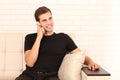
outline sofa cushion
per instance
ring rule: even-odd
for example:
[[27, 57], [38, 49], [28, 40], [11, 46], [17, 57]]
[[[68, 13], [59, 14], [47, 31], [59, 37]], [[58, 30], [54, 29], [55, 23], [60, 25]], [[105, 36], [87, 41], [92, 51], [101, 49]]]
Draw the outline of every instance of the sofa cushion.
[[72, 54], [68, 54], [65, 56], [61, 65], [58, 72], [58, 76], [60, 79], [61, 80], [80, 80], [80, 74], [82, 66], [84, 62], [85, 55], [84, 52], [80, 51], [82, 52], [77, 52]]

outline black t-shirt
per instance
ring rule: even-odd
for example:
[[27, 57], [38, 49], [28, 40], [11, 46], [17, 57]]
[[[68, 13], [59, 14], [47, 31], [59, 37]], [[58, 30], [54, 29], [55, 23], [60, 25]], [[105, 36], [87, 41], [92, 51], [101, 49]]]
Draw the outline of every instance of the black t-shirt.
[[[71, 51], [77, 48], [77, 47], [73, 41], [67, 34], [61, 33], [54, 33], [53, 35], [49, 36], [43, 36], [43, 37], [40, 43], [39, 53], [38, 58], [36, 62], [33, 67], [28, 67], [26, 64], [26, 69], [32, 71], [30, 70], [34, 71], [49, 72], [58, 71], [59, 68], [64, 56], [65, 56], [66, 53]], [[24, 50], [26, 51], [31, 49], [36, 39], [37, 33], [32, 33], [34, 34], [28, 34], [25, 38], [25, 45]]]

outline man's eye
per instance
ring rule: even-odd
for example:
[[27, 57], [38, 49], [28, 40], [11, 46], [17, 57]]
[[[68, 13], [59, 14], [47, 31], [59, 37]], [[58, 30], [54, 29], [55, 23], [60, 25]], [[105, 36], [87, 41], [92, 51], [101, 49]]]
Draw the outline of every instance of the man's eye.
[[48, 18], [51, 20], [52, 18], [53, 17]]
[[46, 20], [43, 20], [44, 23]]

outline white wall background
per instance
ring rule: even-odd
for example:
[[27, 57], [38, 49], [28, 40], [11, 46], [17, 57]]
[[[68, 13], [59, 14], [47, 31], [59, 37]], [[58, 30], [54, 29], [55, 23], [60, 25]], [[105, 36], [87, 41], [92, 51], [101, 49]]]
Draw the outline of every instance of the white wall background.
[[112, 74], [111, 79], [112, 80], [116, 80], [120, 77], [115, 75], [119, 75], [116, 71], [120, 72], [117, 69], [119, 65], [117, 61], [119, 61], [119, 48], [120, 40], [119, 36], [120, 36], [119, 28], [120, 22], [119, 24], [120, 15], [119, 11], [118, 11], [120, 7], [120, 2], [116, 0], [68, 0], [0, 0], [0, 32], [36, 32], [36, 23], [34, 17], [34, 11], [40, 6], [44, 6], [42, 5], [49, 7], [52, 11], [55, 24], [55, 31], [58, 32], [72, 32], [76, 34], [77, 38], [77, 44], [81, 49], [86, 50], [87, 54], [88, 55], [93, 58], [93, 60], [99, 64], [108, 71]]
[[120, 61], [119, 63], [120, 59], [120, 1], [119, 0], [115, 0], [113, 3], [113, 7], [112, 10], [113, 8], [112, 13], [112, 26], [111, 37], [110, 41], [111, 39], [111, 46], [112, 52], [109, 53], [113, 54], [111, 56], [112, 58], [110, 59], [115, 59], [111, 61], [113, 61], [112, 68], [113, 66], [112, 71], [113, 75], [113, 79], [116, 80], [120, 79], [120, 72], [119, 74], [120, 70], [119, 67], [120, 69]]

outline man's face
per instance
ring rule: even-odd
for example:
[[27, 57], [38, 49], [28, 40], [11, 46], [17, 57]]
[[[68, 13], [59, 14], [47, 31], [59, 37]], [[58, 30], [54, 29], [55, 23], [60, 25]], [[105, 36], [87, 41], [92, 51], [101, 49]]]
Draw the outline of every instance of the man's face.
[[41, 21], [39, 21], [42, 27], [44, 28], [45, 32], [53, 32], [53, 21], [52, 14], [49, 12], [46, 13], [41, 15], [40, 14], [39, 19]]

